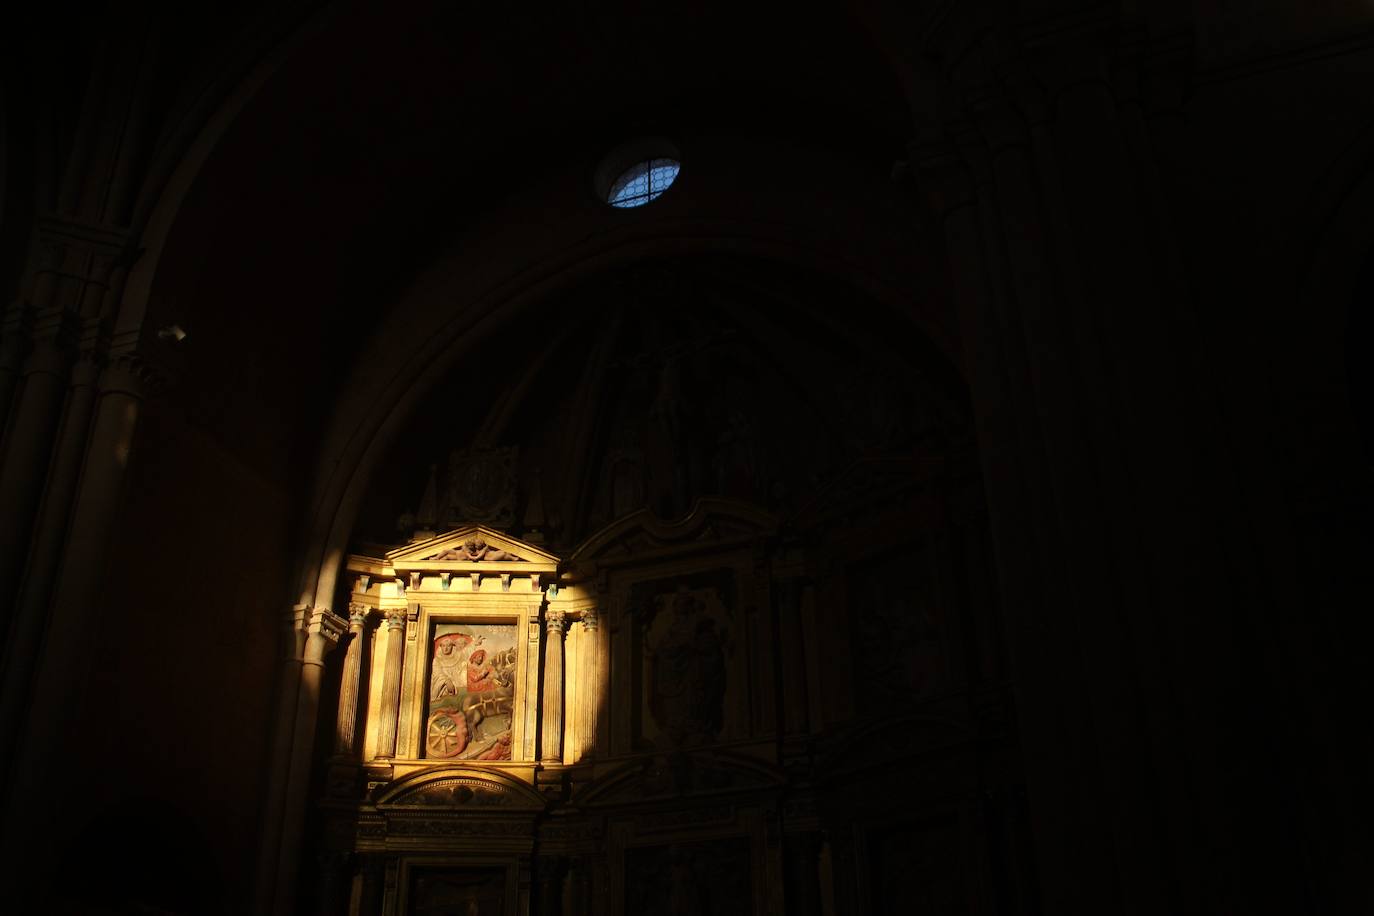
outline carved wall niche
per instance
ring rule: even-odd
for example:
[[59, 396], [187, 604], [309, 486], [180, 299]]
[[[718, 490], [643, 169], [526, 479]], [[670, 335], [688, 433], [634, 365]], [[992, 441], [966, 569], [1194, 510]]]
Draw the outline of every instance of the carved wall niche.
[[613, 821], [608, 834], [609, 894], [600, 911], [616, 916], [632, 916], [643, 913], [705, 913], [742, 916], [781, 911], [777, 880], [781, 872], [781, 858], [777, 845], [767, 843], [764, 812], [756, 807], [723, 805], [659, 810]]
[[472, 857], [408, 856], [400, 859], [395, 902], [388, 901], [387, 911], [412, 916], [439, 916], [444, 913], [459, 916], [513, 916], [519, 912], [518, 869], [514, 863]]
[[634, 703], [631, 718], [631, 745], [634, 750], [670, 751], [737, 740], [748, 736], [746, 648], [748, 637], [739, 605], [737, 571], [728, 567], [634, 582], [629, 586], [624, 607], [629, 634]]
[[727, 500], [703, 498], [684, 519], [668, 523], [644, 510], [603, 529], [574, 554], [568, 565], [568, 579], [584, 590], [596, 589], [608, 620], [611, 678], [606, 738], [609, 754], [670, 753], [695, 748], [746, 743], [771, 734], [775, 725], [770, 577], [764, 545], [776, 527], [772, 517], [752, 507]]

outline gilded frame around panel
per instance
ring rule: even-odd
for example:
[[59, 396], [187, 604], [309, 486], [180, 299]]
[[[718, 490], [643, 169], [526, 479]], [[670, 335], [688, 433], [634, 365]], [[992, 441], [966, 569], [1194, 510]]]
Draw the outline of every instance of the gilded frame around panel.
[[407, 639], [407, 649], [403, 673], [403, 691], [400, 714], [403, 724], [398, 733], [398, 756], [424, 763], [449, 763], [454, 761], [424, 756], [423, 742], [426, 696], [431, 660], [428, 648], [436, 624], [509, 624], [515, 626], [516, 668], [516, 687], [512, 718], [512, 762], [528, 762], [525, 752], [527, 735], [532, 734], [530, 718], [538, 709], [537, 698], [530, 698], [528, 671], [530, 647], [526, 635], [531, 621], [537, 621], [536, 595], [483, 595], [479, 593], [422, 595], [416, 620], [410, 624], [416, 628], [415, 639]]

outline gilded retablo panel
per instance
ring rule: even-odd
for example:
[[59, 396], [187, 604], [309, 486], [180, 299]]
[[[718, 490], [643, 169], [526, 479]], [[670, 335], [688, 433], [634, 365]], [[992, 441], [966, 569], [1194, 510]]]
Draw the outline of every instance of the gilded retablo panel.
[[425, 748], [427, 758], [479, 760], [510, 760], [512, 756], [512, 730], [516, 691], [516, 627], [512, 624], [440, 623], [433, 628]]

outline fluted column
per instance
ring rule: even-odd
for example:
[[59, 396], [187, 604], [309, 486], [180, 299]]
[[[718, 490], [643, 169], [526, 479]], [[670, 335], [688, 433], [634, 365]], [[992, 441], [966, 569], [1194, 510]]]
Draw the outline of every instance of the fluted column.
[[563, 686], [563, 662], [565, 615], [563, 611], [550, 608], [545, 615], [546, 636], [544, 650], [544, 677], [540, 759], [546, 762], [562, 762]]
[[580, 758], [585, 759], [594, 755], [596, 750], [596, 734], [602, 700], [600, 674], [601, 661], [598, 649], [600, 623], [597, 608], [586, 608], [582, 614], [583, 635], [579, 642], [579, 695], [577, 699], [577, 713], [580, 719], [578, 732], [581, 744], [579, 751]]
[[377, 757], [389, 759], [395, 756], [400, 698], [400, 687], [404, 652], [406, 613], [406, 608], [393, 608], [386, 611], [387, 642], [378, 735]]
[[350, 606], [349, 637], [341, 680], [336, 730], [335, 755], [341, 759], [354, 760], [357, 754], [356, 728], [363, 647], [368, 608], [361, 604], [354, 604]]
[[347, 629], [345, 621], [326, 608], [316, 607], [311, 612], [307, 628], [307, 637], [302, 659], [291, 755], [288, 772], [276, 886], [274, 912], [281, 914], [294, 913], [300, 851], [311, 771], [325, 656]]

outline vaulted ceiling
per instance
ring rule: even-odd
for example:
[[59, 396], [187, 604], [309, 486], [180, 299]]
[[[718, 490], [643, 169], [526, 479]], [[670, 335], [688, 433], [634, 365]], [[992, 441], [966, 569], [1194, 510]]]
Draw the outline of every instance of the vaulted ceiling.
[[[149, 303], [151, 326], [178, 322], [190, 336], [170, 359], [180, 380], [172, 396], [191, 419], [282, 489], [302, 488], [313, 472], [316, 441], [339, 416], [341, 393], [361, 363], [395, 359], [406, 333], [422, 338], [466, 311], [493, 308], [493, 291], [570, 282], [548, 279], [552, 263], [587, 262], [578, 272], [621, 269], [642, 255], [624, 247], [645, 239], [703, 250], [774, 246], [771, 256], [805, 262], [805, 251], [830, 251], [828, 272], [882, 288], [950, 351], [955, 337], [933, 274], [920, 266], [927, 254], [918, 217], [892, 176], [908, 135], [906, 103], [861, 22], [839, 8], [807, 18], [722, 4], [585, 4], [536, 13], [482, 6], [420, 3], [411, 5], [343, 4], [306, 15], [274, 56], [280, 59], [238, 113], [194, 179], [161, 252]], [[680, 187], [642, 212], [612, 212], [592, 194], [591, 176], [601, 156], [626, 137], [666, 134], [684, 151]], [[591, 251], [619, 250], [607, 264], [590, 264]], [[202, 68], [233, 55], [207, 53]]]

